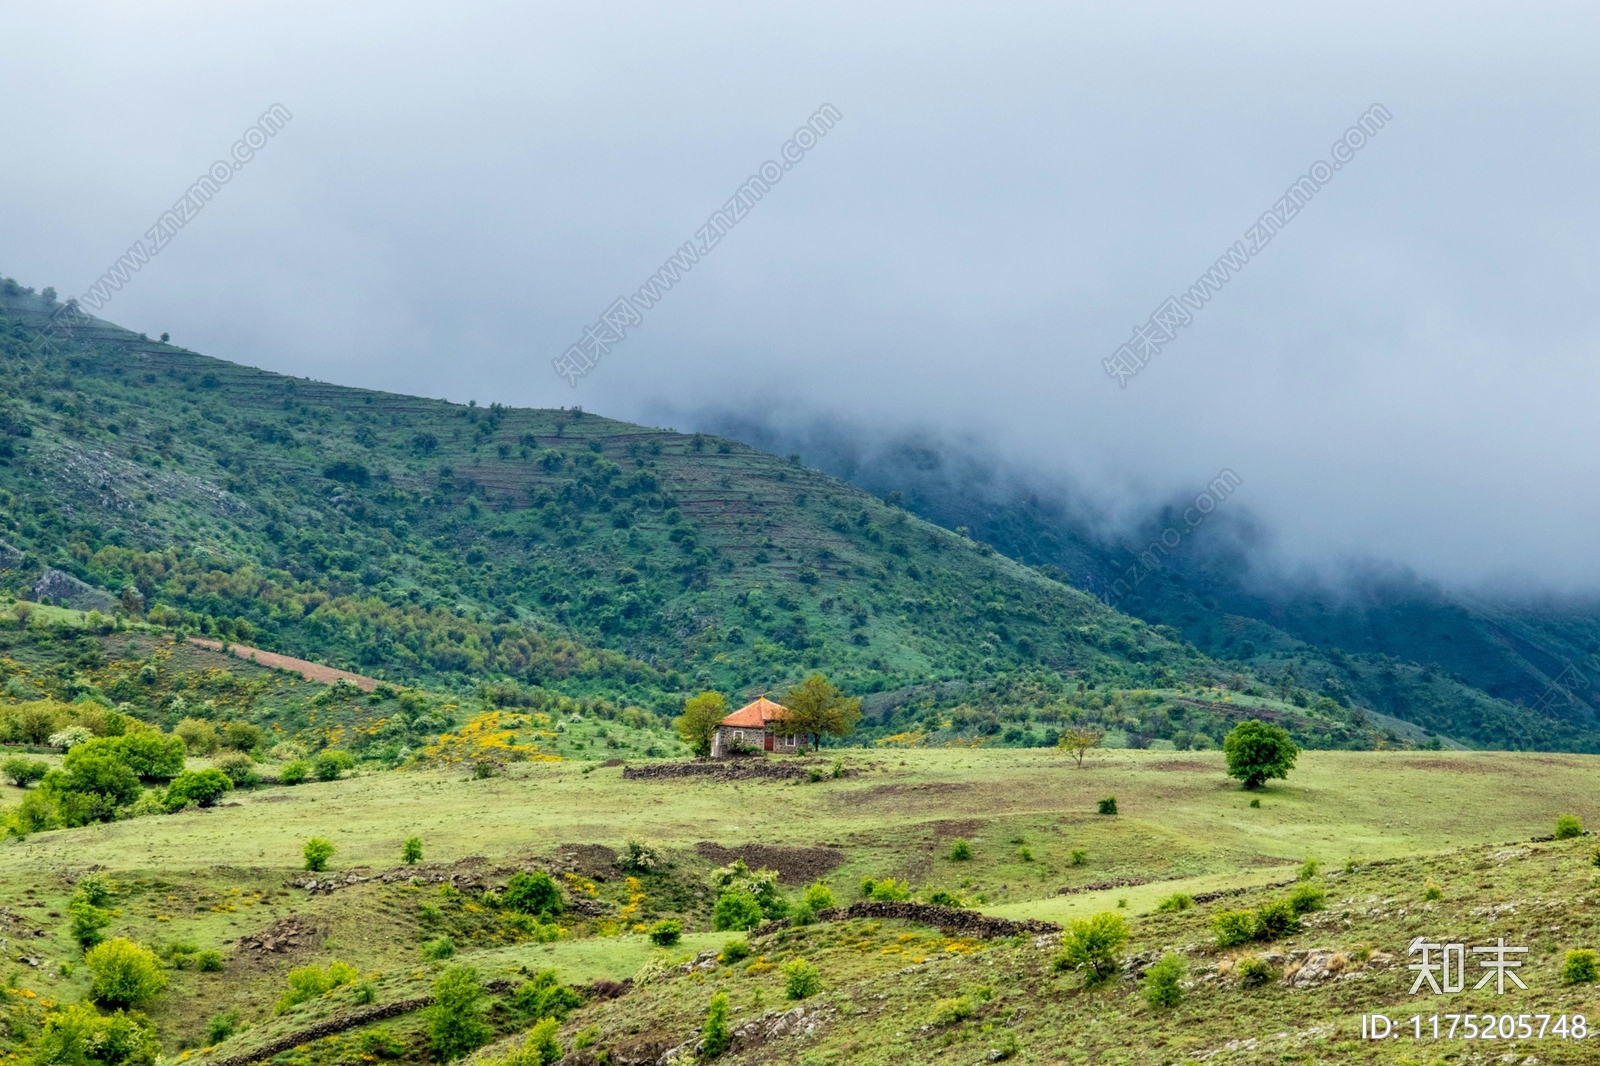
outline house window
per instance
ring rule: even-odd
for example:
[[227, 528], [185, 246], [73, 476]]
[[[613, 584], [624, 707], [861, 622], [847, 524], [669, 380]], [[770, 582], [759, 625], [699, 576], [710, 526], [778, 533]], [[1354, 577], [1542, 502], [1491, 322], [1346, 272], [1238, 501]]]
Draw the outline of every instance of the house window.
[[734, 731], [732, 738], [733, 743], [738, 744], [743, 742], [744, 735], [742, 731]]
[[787, 747], [794, 747], [796, 743], [796, 737], [793, 735], [786, 737], [784, 742]]

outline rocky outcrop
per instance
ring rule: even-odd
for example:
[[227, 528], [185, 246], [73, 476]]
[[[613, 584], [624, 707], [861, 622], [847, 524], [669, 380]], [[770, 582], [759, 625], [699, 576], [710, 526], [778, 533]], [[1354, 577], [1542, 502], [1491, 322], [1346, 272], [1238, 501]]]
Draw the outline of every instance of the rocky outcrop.
[[109, 593], [88, 584], [67, 573], [49, 568], [34, 586], [32, 594], [36, 601], [62, 605], [77, 610], [98, 610], [109, 613], [117, 604], [117, 599]]

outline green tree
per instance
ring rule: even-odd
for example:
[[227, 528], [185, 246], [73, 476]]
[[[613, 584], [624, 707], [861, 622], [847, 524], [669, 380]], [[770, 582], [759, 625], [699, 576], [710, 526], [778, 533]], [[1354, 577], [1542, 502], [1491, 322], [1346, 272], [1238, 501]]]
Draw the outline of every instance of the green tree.
[[861, 699], [854, 697], [847, 697], [827, 680], [821, 672], [812, 674], [785, 694], [782, 702], [787, 713], [771, 722], [771, 727], [777, 735], [808, 737], [813, 748], [818, 747], [824, 734], [842, 737], [850, 735], [861, 716]]
[[330, 748], [318, 754], [312, 761], [312, 771], [320, 781], [329, 782], [338, 780], [344, 772], [355, 767], [354, 758], [347, 752]]
[[706, 1058], [715, 1058], [727, 1051], [731, 1043], [731, 1035], [728, 1024], [729, 1002], [726, 992], [719, 991], [712, 997], [706, 1018], [701, 1030], [702, 1047], [701, 1055]]
[[674, 721], [678, 734], [697, 756], [705, 757], [710, 754], [713, 736], [717, 727], [727, 715], [725, 698], [719, 691], [705, 691], [686, 701], [683, 711]]
[[1087, 751], [1097, 747], [1104, 737], [1104, 731], [1097, 728], [1071, 728], [1062, 733], [1057, 743], [1058, 747], [1071, 753], [1081, 770]]
[[713, 918], [714, 929], [718, 931], [731, 930], [748, 930], [761, 924], [763, 913], [760, 903], [749, 893], [737, 890], [722, 892], [715, 904]]
[[234, 788], [233, 781], [222, 771], [213, 767], [197, 771], [185, 771], [176, 777], [167, 788], [165, 805], [169, 811], [175, 811], [191, 803], [201, 807], [210, 807], [224, 794]]
[[1057, 968], [1081, 970], [1085, 976], [1085, 983], [1092, 985], [1101, 983], [1114, 976], [1120, 965], [1119, 952], [1129, 939], [1129, 929], [1125, 919], [1112, 912], [1104, 912], [1087, 919], [1074, 919], [1062, 939], [1062, 951], [1056, 961]]
[[124, 1008], [139, 1005], [165, 990], [168, 981], [155, 955], [147, 949], [119, 936], [92, 948], [85, 954], [85, 963], [92, 974], [91, 997], [103, 1005], [115, 1008]]
[[1279, 726], [1256, 720], [1245, 720], [1235, 726], [1224, 741], [1229, 776], [1240, 779], [1247, 790], [1259, 789], [1270, 778], [1285, 779], [1289, 770], [1293, 768], [1300, 750], [1286, 730]]
[[521, 913], [543, 917], [560, 913], [563, 909], [563, 901], [558, 887], [548, 874], [539, 870], [531, 874], [519, 871], [511, 877], [502, 894], [502, 899], [505, 905]]
[[402, 861], [406, 864], [414, 864], [422, 860], [423, 854], [422, 840], [417, 836], [412, 836], [405, 840], [402, 847]]
[[1564, 814], [1557, 817], [1554, 837], [1558, 840], [1570, 839], [1582, 836], [1584, 832], [1583, 823], [1577, 815]]
[[50, 768], [44, 760], [32, 760], [21, 757], [13, 757], [0, 764], [0, 772], [17, 787], [25, 789], [43, 778]]
[[483, 1019], [485, 993], [476, 970], [471, 967], [458, 965], [448, 968], [433, 985], [433, 1004], [429, 1009], [428, 1034], [432, 1048], [440, 1060], [448, 1062], [464, 1055], [483, 1045], [493, 1034], [493, 1030]]
[[306, 842], [303, 849], [306, 871], [319, 872], [325, 870], [327, 862], [336, 851], [336, 847], [330, 840], [320, 837], [313, 837]]
[[804, 906], [815, 912], [834, 907], [836, 903], [835, 898], [828, 886], [819, 880], [811, 884], [806, 890], [804, 896]]

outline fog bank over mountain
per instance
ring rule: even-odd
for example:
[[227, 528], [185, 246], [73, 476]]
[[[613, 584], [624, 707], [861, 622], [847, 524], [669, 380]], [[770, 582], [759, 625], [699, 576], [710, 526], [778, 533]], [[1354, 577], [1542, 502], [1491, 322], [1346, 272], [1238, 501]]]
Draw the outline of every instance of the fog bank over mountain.
[[[103, 316], [210, 354], [295, 375], [484, 404], [574, 405], [628, 419], [734, 409], [797, 433], [824, 417], [894, 440], [927, 429], [1054, 486], [1111, 522], [1196, 494], [1225, 468], [1242, 479], [1225, 512], [1256, 517], [1285, 566], [1336, 570], [1348, 559], [1386, 559], [1446, 583], [1569, 591], [1598, 589], [1600, 330], [1590, 310], [1600, 273], [1600, 207], [1583, 179], [1600, 164], [1600, 10], [1591, 4], [1348, 4], [1326, 9], [1248, 3], [1203, 10], [1180, 4], [675, 6], [611, 3], [511, 5], [469, 0], [459, 4], [37, 6], [12, 10], [0, 42], [0, 88], [8, 102], [6, 193], [0, 197], [0, 269], [30, 285], [85, 294], [273, 104], [293, 115], [211, 198], [112, 294]], [[551, 367], [622, 294], [635, 296], [669, 257], [699, 242], [694, 261], [573, 389]], [[711, 248], [697, 234], [825, 103], [841, 117], [738, 218]], [[1104, 364], [1171, 297], [1189, 296], [1229, 256], [1146, 367], [1119, 386]]]
[[653, 412], [660, 421], [734, 438], [778, 454], [799, 455], [804, 463], [845, 479], [950, 528], [967, 526], [977, 538], [986, 529], [1011, 542], [1001, 546], [1030, 564], [1055, 563], [1064, 566], [1074, 584], [1116, 599], [1115, 580], [1164, 538], [1167, 545], [1153, 556], [1161, 570], [1193, 577], [1203, 574], [1269, 604], [1309, 597], [1347, 608], [1371, 607], [1376, 601], [1458, 599], [1547, 613], [1600, 611], [1600, 597], [1586, 584], [1559, 585], [1507, 567], [1493, 579], [1442, 572], [1368, 551], [1322, 556], [1293, 550], [1250, 498], [1250, 484], [1230, 468], [1177, 492], [1111, 495], [1051, 467], [1014, 455], [1007, 457], [985, 441], [923, 429], [894, 433], [822, 415], [808, 422], [781, 422], [742, 410], [710, 409], [697, 412]]

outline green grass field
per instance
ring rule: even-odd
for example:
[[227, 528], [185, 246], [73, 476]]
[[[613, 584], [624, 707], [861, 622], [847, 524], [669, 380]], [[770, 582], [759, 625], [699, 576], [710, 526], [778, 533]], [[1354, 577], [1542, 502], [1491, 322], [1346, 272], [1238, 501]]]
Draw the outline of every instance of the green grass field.
[[[1596, 818], [1592, 756], [1441, 752], [1304, 752], [1289, 781], [1247, 794], [1225, 776], [1220, 753], [1096, 751], [1081, 770], [1054, 750], [842, 749], [848, 777], [806, 782], [623, 779], [621, 768], [574, 761], [514, 764], [505, 776], [476, 781], [461, 771], [399, 770], [322, 783], [236, 792], [218, 808], [37, 834], [0, 845], [0, 906], [14, 917], [8, 954], [17, 963], [7, 982], [53, 1000], [76, 999], [88, 986], [63, 914], [73, 879], [99, 869], [116, 882], [117, 921], [107, 932], [156, 946], [187, 942], [224, 951], [224, 971], [170, 970], [171, 989], [149, 1007], [170, 1054], [203, 1044], [207, 1018], [235, 1007], [252, 1027], [214, 1054], [245, 1048], [311, 1018], [305, 1006], [280, 1019], [271, 1012], [290, 965], [341, 958], [373, 976], [381, 1001], [422, 994], [441, 964], [422, 961], [421, 944], [447, 932], [486, 978], [553, 967], [567, 983], [624, 978], [663, 953], [675, 960], [721, 944], [728, 934], [710, 932], [709, 859], [696, 843], [837, 851], [825, 879], [841, 902], [853, 901], [861, 877], [907, 879], [919, 898], [942, 889], [993, 915], [1062, 921], [1109, 909], [1129, 917], [1133, 952], [1189, 945], [1191, 972], [1218, 962], [1207, 931], [1212, 912], [1273, 899], [1307, 856], [1320, 860], [1330, 904], [1295, 940], [1254, 950], [1364, 949], [1399, 958], [1387, 971], [1301, 992], [1276, 982], [1246, 994], [1219, 977], [1196, 985], [1176, 1017], [1150, 1011], [1131, 980], [1094, 993], [1047, 969], [1054, 947], [1029, 941], [952, 942], [929, 929], [893, 923], [831, 922], [757, 944], [769, 962], [804, 953], [822, 969], [825, 1014], [807, 1040], [750, 1048], [733, 1061], [975, 1061], [1012, 1032], [1019, 1062], [1179, 1062], [1233, 1039], [1264, 1042], [1214, 1061], [1401, 1061], [1416, 1048], [1357, 1044], [1320, 1058], [1311, 1045], [1348, 1042], [1362, 1012], [1405, 1006], [1403, 957], [1412, 935], [1500, 935], [1484, 907], [1516, 905], [1505, 935], [1521, 935], [1538, 954], [1538, 1001], [1580, 1011], [1592, 986], [1561, 987], [1558, 950], [1591, 946], [1596, 874], [1586, 840], [1528, 845], [1564, 813]], [[518, 868], [549, 868], [573, 895], [583, 881], [613, 914], [631, 898], [622, 874], [584, 844], [620, 849], [630, 837], [659, 844], [671, 866], [640, 878], [641, 900], [618, 935], [600, 936], [600, 921], [568, 915], [561, 939], [545, 944], [519, 934], [473, 894], [377, 877], [399, 865], [400, 842], [411, 834], [424, 839], [424, 878], [457, 873], [491, 888]], [[727, 985], [743, 1015], [785, 1007], [778, 970], [727, 968], [654, 982], [573, 1015], [566, 1034], [595, 1023], [613, 1044], [658, 1030], [687, 1040], [714, 986]], [[322, 896], [299, 888], [301, 843], [320, 834], [338, 846], [329, 870], [372, 878]], [[262, 954], [233, 943], [291, 917], [308, 931], [291, 951]], [[627, 928], [668, 915], [684, 918], [686, 937], [667, 954]], [[1240, 888], [1243, 896], [1173, 915], [1153, 911], [1161, 897]], [[971, 984], [972, 1018], [922, 1029], [924, 1015]], [[284, 1061], [341, 1061], [351, 1042], [343, 1036], [280, 1056]], [[419, 1016], [388, 1023], [424, 1062]], [[1436, 921], [1420, 922], [1427, 879], [1445, 886]], [[1527, 1046], [1543, 1062], [1572, 1061], [1581, 1047]], [[1278, 1039], [1293, 1018], [1326, 1034]], [[952, 960], [905, 976], [909, 958]], [[955, 839], [970, 841], [971, 860], [948, 858]], [[1120, 814], [1097, 815], [1096, 801], [1115, 795]], [[1057, 894], [1113, 880], [1147, 884]], [[1171, 1053], [1132, 1050], [1158, 1037]], [[338, 994], [316, 1009], [337, 1015]]]

